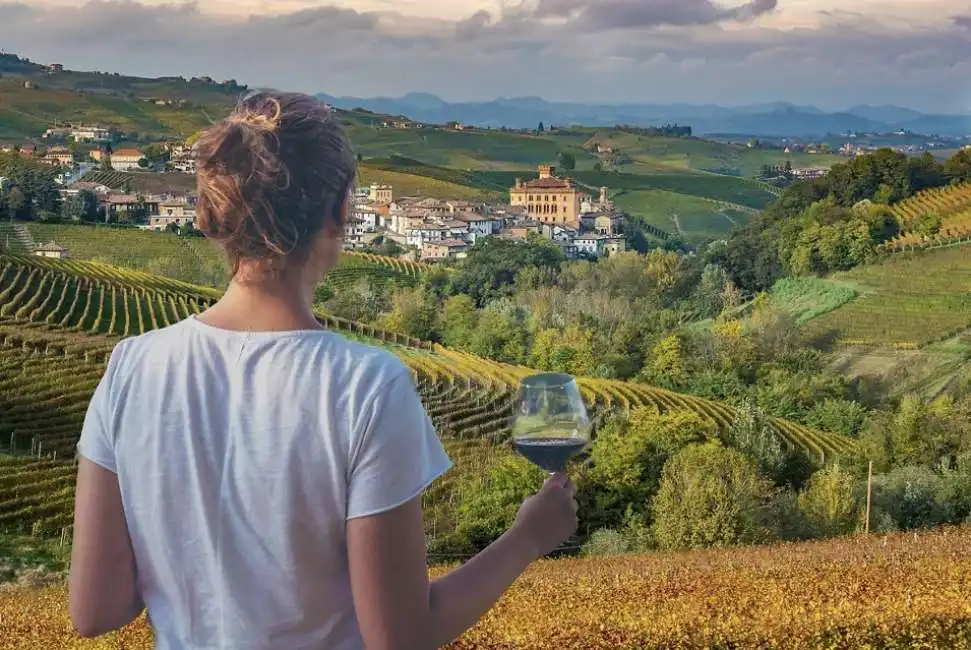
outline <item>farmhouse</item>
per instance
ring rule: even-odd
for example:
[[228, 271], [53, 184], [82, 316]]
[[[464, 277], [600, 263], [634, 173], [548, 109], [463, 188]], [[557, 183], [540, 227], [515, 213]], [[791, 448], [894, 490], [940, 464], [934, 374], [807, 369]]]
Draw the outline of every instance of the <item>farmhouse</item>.
[[138, 161], [144, 158], [143, 152], [138, 149], [130, 148], [126, 148], [118, 150], [111, 154], [110, 161], [111, 167], [116, 171], [124, 172], [139, 168]]
[[67, 167], [73, 165], [74, 161], [72, 153], [67, 148], [61, 147], [52, 147], [41, 159], [42, 161], [51, 165], [57, 165]]
[[432, 260], [453, 259], [460, 259], [466, 257], [469, 249], [468, 243], [464, 241], [455, 239], [448, 239], [444, 240], [426, 242], [422, 247], [422, 259]]
[[67, 257], [68, 249], [60, 245], [53, 241], [47, 243], [38, 245], [34, 249], [34, 255], [47, 258], [58, 259], [66, 259]]

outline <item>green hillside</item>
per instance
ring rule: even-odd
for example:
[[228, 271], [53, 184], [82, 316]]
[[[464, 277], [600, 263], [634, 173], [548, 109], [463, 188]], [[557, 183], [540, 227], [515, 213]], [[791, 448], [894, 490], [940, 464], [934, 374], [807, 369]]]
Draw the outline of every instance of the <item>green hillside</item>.
[[810, 321], [806, 327], [808, 334], [820, 341], [848, 345], [889, 346], [905, 349], [914, 349], [955, 336], [971, 326], [971, 259], [966, 248], [961, 247], [918, 253], [898, 254], [878, 263], [859, 267], [848, 272], [834, 275], [830, 280], [854, 288], [859, 297], [838, 308]]
[[[0, 532], [27, 531], [39, 536], [54, 536], [70, 525], [73, 505], [72, 457], [88, 402], [103, 371], [106, 358], [119, 339], [172, 324], [206, 309], [220, 295], [218, 291], [100, 263], [46, 260], [33, 257], [2, 255], [0, 259], [0, 436], [15, 449], [40, 457], [16, 470], [16, 480], [0, 480]], [[520, 379], [533, 371], [526, 368], [503, 364], [352, 322], [321, 316], [322, 322], [351, 336], [390, 348], [411, 369], [425, 405], [457, 468], [423, 495], [430, 534], [445, 538], [452, 530], [449, 515], [454, 503], [498, 462], [512, 454], [508, 445], [513, 398]], [[662, 412], [690, 411], [719, 431], [731, 426], [737, 412], [728, 405], [638, 384], [606, 379], [578, 378], [582, 395], [593, 411], [650, 406]], [[809, 457], [818, 461], [852, 451], [855, 442], [839, 435], [823, 433], [779, 419], [769, 419], [770, 430], [781, 440], [805, 450]]]
[[[57, 224], [31, 223], [24, 226], [36, 243], [54, 241], [66, 247], [72, 260], [91, 261], [167, 277], [205, 287], [224, 287], [228, 278], [228, 267], [221, 252], [210, 241], [196, 237], [182, 237], [168, 232], [156, 232], [130, 228]], [[427, 265], [368, 254], [344, 252], [337, 267], [330, 272], [324, 285], [336, 290], [362, 279], [383, 284], [393, 280], [402, 285], [411, 285], [426, 269]], [[0, 225], [0, 238], [11, 234], [11, 241], [17, 241], [11, 230]]]
[[613, 197], [618, 208], [639, 216], [646, 222], [670, 233], [677, 234], [689, 244], [721, 237], [736, 227], [746, 225], [756, 210], [743, 206], [739, 206], [710, 199], [660, 190], [624, 191], [615, 193]]

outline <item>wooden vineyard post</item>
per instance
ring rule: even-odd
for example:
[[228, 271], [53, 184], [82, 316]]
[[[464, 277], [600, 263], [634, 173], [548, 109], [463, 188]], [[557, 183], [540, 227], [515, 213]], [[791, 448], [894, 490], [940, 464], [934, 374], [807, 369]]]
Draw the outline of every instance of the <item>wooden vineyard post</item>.
[[871, 459], [868, 466], [867, 493], [866, 507], [865, 524], [865, 532], [869, 535], [871, 508], [872, 486], [872, 475], [873, 463]]

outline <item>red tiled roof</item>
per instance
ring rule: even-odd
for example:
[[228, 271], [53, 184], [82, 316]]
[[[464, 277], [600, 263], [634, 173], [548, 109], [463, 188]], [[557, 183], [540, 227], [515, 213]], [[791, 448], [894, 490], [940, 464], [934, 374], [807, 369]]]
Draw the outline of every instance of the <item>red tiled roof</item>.
[[541, 178], [523, 182], [522, 187], [524, 189], [561, 190], [575, 190], [568, 181], [562, 179], [549, 177], [551, 178]]
[[140, 150], [132, 148], [123, 148], [115, 151], [112, 155], [115, 157], [121, 156], [136, 157], [143, 158], [143, 154]]
[[454, 219], [463, 222], [474, 222], [491, 221], [491, 218], [480, 214], [469, 212], [458, 212], [453, 215]]

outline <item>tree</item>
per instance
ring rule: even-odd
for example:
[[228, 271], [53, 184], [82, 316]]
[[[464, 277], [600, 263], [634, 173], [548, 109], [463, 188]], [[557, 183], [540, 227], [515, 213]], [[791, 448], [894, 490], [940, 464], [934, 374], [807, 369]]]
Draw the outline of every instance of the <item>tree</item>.
[[27, 198], [23, 191], [18, 187], [14, 187], [7, 193], [6, 202], [8, 210], [12, 218], [17, 218], [24, 219], [29, 218], [29, 203]]
[[[934, 527], [948, 523], [963, 524], [963, 517], [952, 518], [954, 514], [964, 514], [956, 510], [952, 510], [946, 500], [945, 480], [942, 475], [926, 467], [914, 466], [896, 467], [888, 473], [874, 478], [873, 487], [873, 508], [875, 512], [888, 516], [898, 530], [907, 530]], [[951, 495], [952, 499], [958, 495]]]
[[539, 122], [537, 130], [538, 132], [543, 133], [545, 130], [544, 124], [543, 122]]
[[601, 161], [597, 161], [594, 165], [594, 171], [598, 172], [602, 172], [603, 170], [603, 164]]
[[661, 339], [651, 350], [648, 362], [643, 371], [641, 378], [645, 381], [668, 388], [675, 389], [682, 386], [688, 375], [683, 342], [677, 334], [672, 334]]
[[563, 151], [561, 151], [558, 156], [558, 163], [561, 168], [567, 171], [571, 171], [575, 169], [576, 165], [576, 160], [573, 154]]
[[971, 150], [967, 149], [963, 149], [944, 163], [944, 172], [950, 181], [954, 184], [971, 181]]
[[468, 295], [460, 294], [446, 299], [442, 313], [441, 324], [442, 340], [444, 345], [457, 348], [465, 348], [470, 344], [478, 324], [478, 313], [472, 300]]
[[651, 500], [658, 490], [662, 469], [668, 460], [688, 445], [714, 439], [715, 431], [712, 425], [690, 411], [673, 411], [662, 414], [656, 407], [642, 407], [633, 409], [628, 418], [615, 418], [600, 430], [590, 452], [591, 467], [589, 474], [588, 510], [595, 519], [590, 523], [596, 527], [611, 527], [619, 525], [628, 507], [645, 517], [649, 513]]
[[66, 203], [64, 209], [66, 215], [78, 218], [85, 221], [97, 221], [99, 203], [96, 195], [89, 190], [81, 190]]
[[699, 283], [695, 293], [694, 301], [698, 308], [702, 318], [712, 318], [719, 315], [722, 311], [724, 306], [723, 299], [723, 294], [726, 283], [729, 282], [728, 276], [720, 266], [713, 264], [707, 264], [704, 269]]
[[453, 284], [453, 292], [469, 294], [480, 308], [490, 301], [510, 294], [519, 271], [528, 267], [548, 268], [556, 271], [565, 258], [562, 250], [550, 242], [541, 238], [533, 239], [522, 242], [505, 240], [497, 237], [489, 237], [481, 240], [475, 244], [461, 266]]
[[773, 533], [764, 525], [764, 510], [772, 493], [770, 482], [760, 475], [753, 462], [739, 451], [727, 448], [715, 441], [704, 444], [694, 444], [685, 448], [665, 464], [657, 495], [652, 503], [654, 539], [661, 549], [717, 547], [759, 543], [770, 540]]
[[392, 310], [380, 319], [380, 326], [416, 338], [424, 340], [437, 340], [437, 310], [433, 302], [429, 301], [425, 292], [419, 289], [404, 288], [397, 291], [392, 297]]
[[762, 473], [772, 478], [778, 484], [784, 483], [787, 457], [787, 447], [780, 441], [779, 434], [775, 432], [763, 411], [749, 401], [737, 409], [737, 415], [725, 435], [727, 444], [744, 453], [755, 461]]
[[832, 537], [852, 533], [860, 523], [860, 501], [855, 494], [853, 477], [845, 470], [838, 466], [834, 466], [817, 471], [810, 479], [807, 488], [799, 497], [799, 505], [814, 535], [818, 537]]
[[455, 512], [455, 527], [458, 540], [457, 547], [467, 552], [483, 548], [500, 536], [514, 523], [517, 512], [522, 502], [542, 485], [544, 478], [543, 471], [518, 455], [501, 456], [487, 472], [474, 474], [461, 489], [463, 496]]

